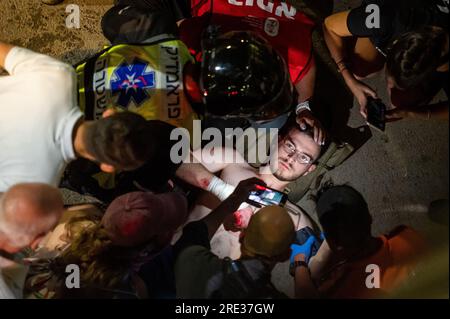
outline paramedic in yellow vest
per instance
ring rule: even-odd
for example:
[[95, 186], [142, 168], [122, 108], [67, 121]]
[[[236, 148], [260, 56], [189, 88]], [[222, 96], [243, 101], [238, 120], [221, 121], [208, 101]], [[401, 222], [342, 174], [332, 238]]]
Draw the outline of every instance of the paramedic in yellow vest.
[[[132, 190], [136, 187], [140, 189], [154, 190], [169, 178], [171, 174], [209, 191], [212, 177], [208, 176], [196, 166], [192, 169], [193, 164], [174, 165], [169, 156], [171, 148], [176, 141], [170, 141], [170, 133], [173, 126], [181, 126], [190, 130], [193, 119], [206, 117], [211, 118], [240, 118], [269, 121], [290, 110], [294, 101], [293, 90], [286, 64], [283, 59], [265, 40], [250, 32], [230, 32], [223, 34], [210, 27], [204, 36], [202, 63], [196, 63], [185, 44], [177, 39], [177, 26], [175, 22], [181, 19], [176, 12], [164, 6], [172, 6], [170, 1], [159, 4], [164, 8], [149, 12], [137, 6], [113, 7], [103, 19], [102, 25], [105, 36], [112, 41], [112, 46], [104, 50], [77, 66], [80, 105], [88, 119], [97, 119], [106, 109], [127, 110], [143, 115], [154, 128], [155, 149], [157, 160], [150, 161], [139, 170], [119, 176], [110, 187], [116, 190], [110, 198]], [[93, 186], [89, 187], [83, 182], [80, 187], [95, 189], [95, 182], [91, 181]], [[70, 181], [74, 170], [65, 175]], [[224, 185], [227, 195], [231, 189]], [[169, 170], [160, 170], [169, 166]]]

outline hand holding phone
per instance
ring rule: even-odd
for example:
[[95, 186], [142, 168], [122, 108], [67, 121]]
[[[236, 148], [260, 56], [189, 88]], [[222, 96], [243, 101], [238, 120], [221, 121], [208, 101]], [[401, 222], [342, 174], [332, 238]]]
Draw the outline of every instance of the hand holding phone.
[[255, 185], [255, 190], [251, 191], [248, 198], [248, 202], [253, 202], [265, 206], [269, 206], [273, 205], [284, 206], [287, 200], [287, 194], [270, 188], [266, 186], [259, 185]]
[[371, 126], [383, 132], [385, 131], [386, 115], [386, 107], [384, 103], [383, 103], [381, 99], [375, 99], [371, 97], [368, 97], [367, 110], [367, 123]]

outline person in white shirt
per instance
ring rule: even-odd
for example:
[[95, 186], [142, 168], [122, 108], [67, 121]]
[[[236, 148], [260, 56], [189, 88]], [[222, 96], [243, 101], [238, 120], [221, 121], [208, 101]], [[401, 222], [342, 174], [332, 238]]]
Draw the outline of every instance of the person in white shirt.
[[[71, 66], [45, 55], [36, 53], [29, 50], [0, 42], [0, 66], [5, 68], [10, 76], [0, 76], [0, 193], [20, 182], [40, 182], [57, 186], [67, 163], [77, 158], [85, 158], [98, 164], [103, 171], [110, 173], [117, 171], [134, 171], [144, 164], [151, 165], [165, 151], [156, 147], [161, 143], [155, 135], [152, 124], [136, 113], [128, 112], [116, 113], [112, 110], [104, 111], [102, 120], [90, 121], [84, 120], [77, 101], [77, 84], [75, 71]], [[184, 181], [209, 191], [223, 200], [235, 189], [217, 178], [198, 163], [182, 163], [176, 175]], [[160, 171], [169, 170], [169, 162], [165, 167], [157, 166]]]
[[114, 114], [104, 114], [104, 118], [96, 121], [85, 121], [77, 103], [76, 76], [72, 67], [51, 57], [0, 42], [0, 67], [5, 68], [9, 75], [0, 77], [0, 192], [4, 192], [13, 185], [24, 182], [39, 182], [57, 186], [66, 164], [78, 157], [86, 158], [99, 164], [101, 169], [107, 172], [118, 170], [132, 170], [141, 166], [147, 159], [151, 141], [146, 136], [147, 128], [145, 118], [129, 112]]
[[[53, 229], [57, 224], [64, 210], [62, 196], [57, 188], [41, 183], [25, 183], [18, 184], [10, 188], [4, 193], [0, 193], [0, 299], [7, 299], [22, 298], [22, 292], [28, 267], [18, 260], [15, 255], [23, 249], [27, 247], [36, 248], [47, 232]], [[15, 212], [20, 209], [21, 215]]]

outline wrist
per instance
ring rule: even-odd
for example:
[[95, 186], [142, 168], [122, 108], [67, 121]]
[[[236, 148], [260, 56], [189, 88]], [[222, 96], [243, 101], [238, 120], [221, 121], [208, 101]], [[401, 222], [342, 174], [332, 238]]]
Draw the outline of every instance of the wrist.
[[303, 254], [298, 254], [294, 257], [294, 261], [302, 261], [306, 262], [306, 256]]
[[296, 115], [298, 115], [302, 112], [304, 111], [308, 111], [312, 113], [310, 106], [310, 105], [309, 101], [303, 101], [305, 102], [301, 102], [296, 106], [295, 111]]
[[343, 58], [336, 62], [335, 61], [337, 68], [338, 72], [342, 73], [344, 70], [348, 70], [350, 66], [348, 62]]
[[300, 268], [304, 268], [305, 270], [309, 271], [308, 264], [304, 261], [294, 261], [294, 262], [290, 264], [289, 268], [289, 272], [291, 276], [295, 276], [296, 271]]
[[355, 85], [355, 84], [357, 80], [351, 72], [347, 69], [346, 69], [341, 72], [341, 73], [345, 82], [350, 88]]

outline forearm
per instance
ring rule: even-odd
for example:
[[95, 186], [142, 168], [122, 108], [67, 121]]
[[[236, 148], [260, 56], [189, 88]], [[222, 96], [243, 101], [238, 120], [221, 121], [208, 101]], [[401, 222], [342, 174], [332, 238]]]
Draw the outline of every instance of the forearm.
[[330, 30], [328, 25], [327, 27], [327, 22], [328, 20], [327, 19], [323, 26], [323, 33], [325, 42], [328, 48], [333, 61], [338, 62], [345, 61], [347, 57], [346, 56], [344, 48], [344, 42], [343, 38], [336, 34], [331, 30]]
[[315, 299], [320, 297], [318, 291], [313, 282], [308, 268], [304, 267], [297, 267], [295, 271], [295, 298], [304, 299]]
[[0, 41], [0, 68], [5, 68], [5, 63], [7, 55], [14, 46]]
[[182, 163], [175, 173], [176, 176], [187, 183], [200, 188], [206, 191], [210, 183], [214, 175], [210, 172], [200, 163]]
[[[331, 16], [326, 19], [323, 28], [323, 32], [325, 41], [328, 48], [331, 56], [333, 60], [336, 64], [338, 69], [341, 73], [347, 85], [354, 79], [353, 73], [348, 68], [348, 60], [347, 53], [345, 49], [345, 43], [344, 38], [352, 36], [345, 24], [348, 16], [348, 12], [343, 12]], [[338, 32], [334, 30], [340, 30]]]
[[298, 97], [298, 103], [300, 103], [309, 100], [313, 97], [315, 85], [316, 75], [316, 66], [314, 62], [315, 61], [311, 61], [312, 65], [308, 72], [295, 86], [299, 96]]
[[235, 187], [223, 181], [219, 178], [214, 175], [203, 165], [201, 163], [190, 161], [191, 162], [182, 163], [175, 173], [176, 176], [182, 180], [190, 184], [210, 192], [216, 196], [222, 201], [226, 199], [233, 191]]

